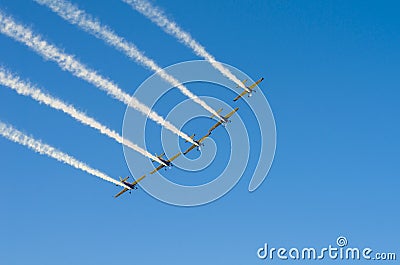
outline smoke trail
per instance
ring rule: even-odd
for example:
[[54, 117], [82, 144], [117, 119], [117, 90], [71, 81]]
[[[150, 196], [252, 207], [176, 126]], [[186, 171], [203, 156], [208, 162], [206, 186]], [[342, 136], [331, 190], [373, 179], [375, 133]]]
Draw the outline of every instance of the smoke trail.
[[130, 148], [149, 158], [154, 160], [161, 164], [164, 164], [160, 159], [130, 141], [125, 139], [116, 132], [108, 128], [100, 123], [94, 119], [86, 115], [71, 105], [68, 105], [59, 99], [53, 97], [49, 95], [44, 93], [39, 89], [34, 87], [30, 84], [22, 81], [18, 77], [13, 75], [0, 67], [0, 83], [16, 91], [19, 95], [29, 96], [40, 103], [47, 105], [55, 109], [60, 110], [69, 115], [81, 123], [89, 126], [96, 129], [101, 133]]
[[81, 170], [115, 184], [121, 186], [125, 188], [129, 188], [123, 183], [112, 178], [98, 170], [92, 168], [84, 163], [77, 160], [73, 157], [62, 152], [49, 145], [42, 143], [42, 142], [24, 134], [22, 132], [15, 129], [11, 126], [4, 123], [0, 121], [0, 135], [14, 142], [18, 143], [31, 149], [40, 154], [45, 154], [50, 157]]
[[208, 61], [213, 67], [221, 72], [225, 76], [242, 88], [248, 90], [244, 85], [230, 70], [226, 68], [220, 63], [216, 61], [215, 57], [205, 50], [205, 47], [196, 41], [189, 33], [185, 31], [181, 28], [175, 22], [171, 20], [165, 15], [163, 11], [156, 7], [146, 0], [121, 0], [126, 3], [149, 19], [156, 24], [161, 28], [167, 33], [175, 37], [182, 43], [193, 50], [195, 54], [202, 57]]
[[168, 82], [179, 89], [182, 93], [200, 105], [205, 109], [217, 117], [222, 118], [218, 113], [190, 91], [175, 78], [167, 73], [152, 60], [144, 55], [134, 44], [127, 41], [123, 38], [117, 35], [110, 29], [106, 26], [101, 25], [99, 21], [95, 20], [91, 15], [87, 14], [82, 10], [78, 9], [78, 7], [66, 1], [60, 0], [35, 0], [37, 3], [48, 6], [52, 11], [71, 23], [77, 25], [89, 33], [103, 40], [110, 45], [122, 51], [130, 58], [152, 70], [161, 77]]
[[101, 76], [94, 71], [88, 68], [78, 61], [71, 55], [66, 54], [56, 47], [48, 43], [39, 35], [35, 34], [29, 29], [20, 24], [17, 24], [12, 18], [5, 16], [0, 10], [0, 32], [14, 39], [15, 40], [23, 43], [38, 53], [46, 59], [54, 61], [63, 69], [105, 91], [110, 95], [129, 106], [139, 111], [162, 126], [186, 140], [194, 144], [196, 143], [187, 135], [182, 132], [169, 122], [135, 98], [130, 96], [124, 92], [115, 84], [109, 80]]

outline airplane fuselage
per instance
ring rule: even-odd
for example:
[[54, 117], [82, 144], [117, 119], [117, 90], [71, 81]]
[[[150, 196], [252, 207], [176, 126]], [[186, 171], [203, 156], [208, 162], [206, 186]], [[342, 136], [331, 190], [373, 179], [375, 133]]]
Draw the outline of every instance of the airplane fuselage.
[[160, 158], [160, 159], [163, 163], [169, 167], [170, 165], [171, 167], [171, 162], [167, 160]]
[[136, 185], [138, 184], [132, 184], [126, 181], [123, 181], [123, 183], [127, 186], [132, 189], [137, 189]]

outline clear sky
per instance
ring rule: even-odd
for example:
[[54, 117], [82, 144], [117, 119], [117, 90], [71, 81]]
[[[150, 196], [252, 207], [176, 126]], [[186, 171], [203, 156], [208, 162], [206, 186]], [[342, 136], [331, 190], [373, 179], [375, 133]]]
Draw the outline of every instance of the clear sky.
[[[253, 78], [266, 77], [261, 86], [273, 111], [277, 128], [277, 150], [273, 165], [267, 178], [257, 191], [249, 193], [247, 189], [258, 154], [252, 153], [248, 168], [238, 184], [224, 197], [207, 205], [188, 208], [173, 206], [158, 201], [140, 189], [117, 199], [112, 198], [119, 188], [0, 137], [1, 171], [0, 200], [0, 264], [8, 264], [249, 264], [285, 264], [291, 261], [257, 259], [256, 251], [266, 243], [273, 247], [324, 247], [335, 242], [338, 236], [346, 236], [352, 247], [370, 247], [377, 251], [400, 253], [398, 240], [400, 217], [398, 211], [400, 175], [399, 77], [400, 63], [400, 25], [398, 1], [153, 1], [221, 61], [242, 70]], [[124, 158], [122, 146], [60, 112], [51, 109], [1, 86], [0, 91], [0, 120], [66, 152], [116, 178], [130, 174]], [[152, 73], [96, 38], [69, 24], [46, 8], [28, 0], [0, 1], [0, 9], [31, 28], [87, 65], [116, 82], [127, 92], [132, 93]], [[125, 106], [91, 85], [61, 70], [55, 63], [47, 61], [28, 48], [0, 33], [0, 64], [59, 98], [71, 103], [108, 126], [121, 132]], [[121, 1], [75, 1], [78, 5], [136, 45], [162, 66], [199, 58], [188, 49]], [[212, 137], [218, 145], [217, 165], [195, 173], [196, 183], [212, 179], [214, 172], [222, 171], [230, 146], [222, 129]], [[201, 86], [189, 85], [196, 94], [217, 97], [234, 107], [241, 106], [241, 118], [245, 120], [249, 110], [243, 102], [232, 104], [233, 94]], [[176, 101], [186, 99], [175, 91], [155, 106], [165, 116]], [[186, 126], [188, 135], [193, 131], [201, 135], [212, 123], [204, 119]], [[154, 142], [148, 151], [160, 153], [158, 126], [149, 124]], [[176, 173], [179, 182], [191, 174], [173, 167], [163, 174], [172, 181]], [[252, 131], [255, 124], [249, 117], [248, 131]], [[340, 262], [326, 259], [317, 263], [328, 264]], [[249, 139], [255, 146], [258, 139]], [[395, 264], [388, 261], [381, 264]]]

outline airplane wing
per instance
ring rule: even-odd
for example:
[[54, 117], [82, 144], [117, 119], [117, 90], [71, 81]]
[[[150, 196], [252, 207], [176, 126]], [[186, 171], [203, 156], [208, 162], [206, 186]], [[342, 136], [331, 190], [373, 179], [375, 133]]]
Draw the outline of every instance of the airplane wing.
[[251, 90], [252, 89], [264, 80], [264, 78], [260, 78], [260, 79], [250, 86], [248, 88]]
[[185, 155], [196, 147], [196, 146], [194, 143], [193, 145], [189, 147], [186, 151], [183, 152], [184, 155], [185, 153]]
[[220, 121], [219, 121], [208, 130], [209, 134], [219, 126], [223, 123]]
[[233, 101], [236, 101], [248, 93], [250, 93], [246, 90], [244, 90], [241, 94], [236, 97]]
[[172, 158], [168, 160], [168, 162], [172, 162], [174, 160], [182, 154], [180, 151], [179, 153], [178, 153], [172, 157]]
[[233, 110], [223, 118], [227, 119], [229, 118], [236, 112], [238, 112], [236, 111], [240, 108], [236, 108]]
[[117, 198], [118, 197], [127, 191], [129, 190], [126, 188], [124, 188], [124, 189], [114, 196], [114, 198]]
[[157, 168], [150, 172], [150, 174], [153, 174], [161, 169], [165, 167], [162, 163], [161, 166], [160, 164]]
[[146, 177], [146, 175], [144, 175], [142, 176], [136, 180], [132, 183], [131, 184], [132, 186], [135, 185]]
[[203, 137], [199, 139], [198, 143], [202, 143], [206, 138], [210, 136], [210, 133], [207, 134], [203, 136]]

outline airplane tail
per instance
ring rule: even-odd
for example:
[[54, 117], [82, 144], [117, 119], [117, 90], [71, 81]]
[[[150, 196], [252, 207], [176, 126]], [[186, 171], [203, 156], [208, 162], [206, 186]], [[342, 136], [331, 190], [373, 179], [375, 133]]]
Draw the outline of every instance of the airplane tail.
[[[245, 82], [246, 83], [248, 79], [244, 79], [242, 82], [245, 86]], [[237, 85], [236, 88], [239, 88], [241, 86]]]
[[146, 174], [142, 176], [132, 183], [132, 185], [136, 185], [138, 183], [146, 177]]
[[[217, 116], [214, 114], [213, 113], [210, 117], [211, 119]], [[221, 108], [217, 111], [218, 115], [223, 109]]]
[[122, 177], [119, 177], [121, 183], [124, 183], [125, 180], [126, 182], [129, 178], [129, 176], [125, 177], [127, 178], [122, 179]]
[[[189, 137], [193, 140], [195, 136], [195, 134], [194, 134]], [[185, 143], [189, 142], [187, 141], [189, 140], [185, 140]]]
[[[155, 152], [155, 156], [160, 159], [166, 154], [164, 153], [160, 154], [162, 155], [157, 155]], [[159, 162], [153, 159], [150, 160], [153, 162]]]

